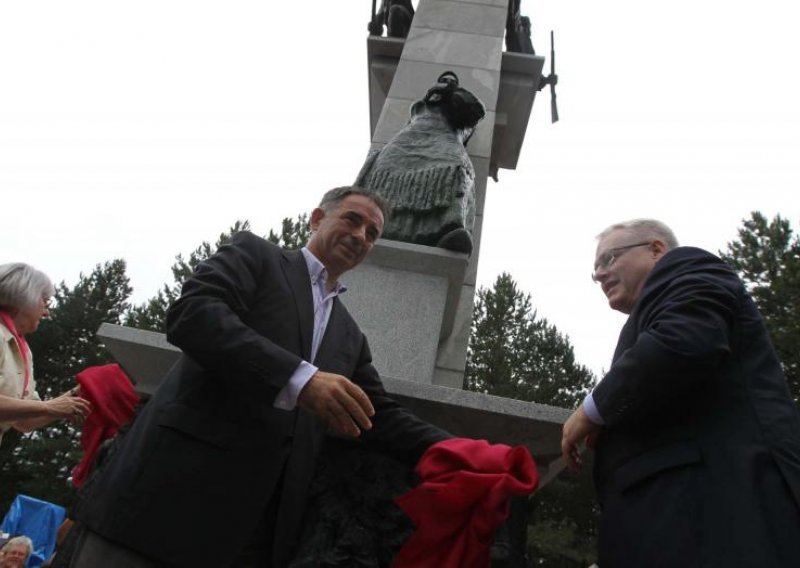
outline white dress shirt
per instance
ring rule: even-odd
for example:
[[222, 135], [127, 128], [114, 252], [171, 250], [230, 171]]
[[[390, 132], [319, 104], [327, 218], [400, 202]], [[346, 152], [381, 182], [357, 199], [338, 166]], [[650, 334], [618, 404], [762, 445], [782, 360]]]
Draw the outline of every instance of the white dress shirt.
[[314, 308], [314, 322], [311, 352], [311, 362], [302, 361], [293, 374], [284, 388], [279, 392], [274, 401], [274, 407], [285, 410], [293, 410], [297, 402], [297, 398], [304, 387], [311, 378], [318, 370], [312, 363], [315, 359], [330, 317], [334, 298], [347, 290], [345, 286], [337, 283], [333, 291], [327, 293], [327, 271], [321, 261], [314, 256], [305, 246], [301, 251], [307, 264], [312, 292]]

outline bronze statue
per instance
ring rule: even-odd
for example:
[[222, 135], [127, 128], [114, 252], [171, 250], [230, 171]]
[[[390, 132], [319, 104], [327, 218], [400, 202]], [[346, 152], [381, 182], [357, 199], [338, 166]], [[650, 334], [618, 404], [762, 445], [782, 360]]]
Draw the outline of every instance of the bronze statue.
[[529, 17], [521, 15], [520, 8], [521, 0], [510, 0], [508, 8], [506, 27], [505, 43], [507, 51], [531, 54], [535, 54], [531, 39], [531, 23]]
[[410, 0], [382, 0], [381, 6], [378, 12], [375, 14], [375, 1], [373, 0], [373, 15], [368, 27], [370, 34], [381, 36], [385, 25], [388, 37], [401, 38], [407, 37], [414, 14], [414, 9]]
[[409, 123], [381, 149], [370, 151], [355, 183], [386, 198], [393, 206], [392, 216], [384, 229], [383, 238], [438, 247], [469, 254], [472, 250], [471, 232], [475, 215], [475, 171], [465, 147], [477, 124], [485, 115], [485, 107], [473, 94], [459, 86], [458, 77], [450, 70], [440, 76], [437, 82], [422, 99], [412, 104]]

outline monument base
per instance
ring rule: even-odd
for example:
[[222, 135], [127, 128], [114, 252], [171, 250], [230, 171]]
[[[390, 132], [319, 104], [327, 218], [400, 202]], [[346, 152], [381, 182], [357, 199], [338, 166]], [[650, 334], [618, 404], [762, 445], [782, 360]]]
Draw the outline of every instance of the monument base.
[[[350, 291], [340, 297], [369, 340], [375, 367], [379, 369], [382, 376], [433, 384], [439, 347], [431, 338], [437, 338], [439, 343], [451, 334], [468, 263], [468, 256], [438, 248], [380, 239], [364, 262], [342, 278]], [[463, 375], [458, 384], [443, 385], [462, 389]]]

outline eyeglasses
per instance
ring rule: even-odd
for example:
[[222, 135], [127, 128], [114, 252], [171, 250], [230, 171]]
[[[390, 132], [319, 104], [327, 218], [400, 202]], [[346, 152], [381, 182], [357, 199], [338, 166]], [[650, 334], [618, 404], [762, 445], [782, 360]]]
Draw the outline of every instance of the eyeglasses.
[[652, 241], [647, 241], [629, 245], [612, 248], [604, 252], [598, 259], [595, 264], [594, 270], [591, 275], [591, 277], [594, 282], [598, 282], [597, 273], [598, 269], [608, 269], [621, 256], [627, 251], [633, 248], [643, 246], [649, 246]]

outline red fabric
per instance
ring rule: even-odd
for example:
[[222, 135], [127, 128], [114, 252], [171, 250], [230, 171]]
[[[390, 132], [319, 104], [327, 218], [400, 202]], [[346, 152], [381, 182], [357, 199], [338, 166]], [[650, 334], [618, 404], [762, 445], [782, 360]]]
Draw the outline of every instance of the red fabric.
[[81, 462], [72, 470], [73, 485], [79, 488], [83, 485], [90, 471], [96, 452], [103, 441], [116, 435], [120, 427], [129, 421], [139, 400], [130, 380], [117, 364], [107, 364], [107, 365], [88, 367], [75, 376], [81, 388], [80, 395], [91, 402], [91, 411], [84, 421], [81, 438], [81, 442], [84, 452]]
[[483, 440], [454, 438], [433, 445], [424, 453], [415, 470], [422, 479], [420, 485], [394, 500], [415, 523], [416, 529], [395, 559], [391, 568], [481, 568], [490, 566], [490, 549], [493, 533], [508, 517], [510, 496], [531, 494], [538, 486], [539, 479], [535, 464], [527, 448], [519, 445], [513, 448], [503, 444], [491, 445]]
[[24, 399], [29, 395], [29, 387], [31, 375], [31, 366], [29, 360], [29, 349], [24, 336], [18, 333], [12, 317], [7, 311], [0, 310], [0, 321], [11, 333], [16, 340], [23, 360], [24, 370], [24, 379], [22, 397]]

